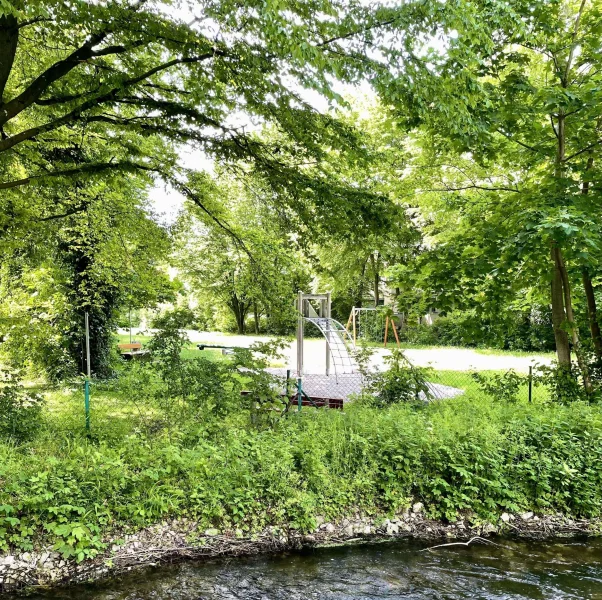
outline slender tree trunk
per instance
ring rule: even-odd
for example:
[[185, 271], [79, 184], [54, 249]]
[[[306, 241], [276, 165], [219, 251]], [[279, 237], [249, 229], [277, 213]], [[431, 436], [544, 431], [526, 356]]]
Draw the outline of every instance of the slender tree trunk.
[[[602, 335], [597, 315], [597, 304], [590, 274], [588, 269], [585, 265], [582, 269], [582, 280], [587, 302], [587, 308], [589, 327], [595, 355], [597, 362], [602, 363]], [[583, 196], [589, 194], [589, 181], [584, 179], [581, 192]], [[585, 170], [590, 171], [593, 166], [593, 156], [589, 156]]]
[[253, 305], [254, 324], [254, 328], [255, 334], [259, 334], [259, 315], [257, 302], [254, 302]]
[[378, 307], [380, 298], [379, 289], [380, 280], [379, 269], [379, 260], [378, 253], [374, 253], [377, 255], [371, 254], [370, 257], [370, 261], [372, 266], [373, 276], [374, 300], [375, 307]]
[[368, 256], [363, 263], [360, 275], [359, 286], [357, 292], [357, 297], [353, 305], [358, 308], [361, 308], [363, 304], [364, 284], [364, 280], [366, 273], [367, 263], [369, 259]]
[[602, 363], [602, 335], [597, 315], [597, 305], [595, 297], [594, 290], [588, 270], [583, 267], [582, 274], [583, 284], [587, 302], [588, 316], [589, 326], [595, 355], [598, 362]]
[[570, 334], [578, 364], [582, 375], [585, 389], [589, 395], [592, 391], [592, 386], [588, 368], [580, 348], [579, 334], [574, 317], [570, 284], [568, 273], [560, 248], [555, 245], [553, 249], [557, 267], [560, 273], [562, 282], [564, 300], [566, 319], [570, 332]]
[[[570, 367], [570, 347], [568, 347], [568, 335], [564, 335], [568, 349], [568, 357], [565, 347], [565, 342], [557, 332], [563, 325], [558, 323], [559, 316], [563, 313], [569, 328], [579, 366], [583, 379], [585, 390], [589, 394], [592, 389], [587, 366], [580, 351], [578, 331], [574, 320], [570, 284], [567, 270], [563, 259], [561, 250], [556, 243], [552, 241], [552, 259], [554, 263], [554, 270], [552, 288], [552, 305], [555, 335], [557, 343], [557, 351], [560, 365]], [[565, 163], [566, 141], [566, 114], [561, 107], [557, 114], [557, 128], [555, 132], [557, 140], [557, 149], [555, 165], [555, 175], [558, 185], [562, 182], [566, 167]], [[587, 0], [582, 0], [578, 15], [575, 22], [572, 42], [564, 71], [559, 77], [563, 88], [568, 88], [574, 53], [577, 43], [577, 36], [580, 20]], [[564, 311], [560, 311], [558, 305], [559, 301], [564, 303]], [[551, 119], [553, 126], [553, 115]]]
[[551, 289], [552, 319], [558, 362], [560, 366], [569, 369], [571, 365], [571, 355], [568, 335], [563, 328], [566, 318], [564, 303], [562, 277], [555, 258], [554, 246], [551, 250], [551, 255], [553, 266]]

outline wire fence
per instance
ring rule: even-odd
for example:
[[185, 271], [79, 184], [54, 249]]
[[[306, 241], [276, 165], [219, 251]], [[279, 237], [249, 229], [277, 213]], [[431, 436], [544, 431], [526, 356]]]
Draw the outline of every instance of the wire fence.
[[[125, 369], [121, 376], [112, 381], [93, 381], [91, 386], [90, 415], [92, 435], [104, 438], [140, 435], [150, 438], [158, 438], [178, 431], [184, 422], [202, 421], [202, 415], [209, 412], [218, 417], [242, 410], [252, 411], [254, 406], [260, 406], [275, 417], [285, 411], [329, 408], [340, 410], [360, 397], [376, 393], [371, 376], [359, 373], [303, 374], [300, 381], [296, 372], [285, 368], [267, 368], [260, 386], [247, 384], [252, 381], [242, 373], [239, 385], [224, 387], [216, 376], [222, 363], [216, 361], [207, 366], [207, 379], [200, 378], [189, 384], [195, 388], [184, 394], [168, 396], [164, 393], [166, 389], [152, 368], [139, 369], [135, 367]], [[537, 373], [510, 371], [485, 371], [477, 372], [427, 369], [422, 372], [426, 386], [409, 399], [420, 401], [453, 401], [458, 398], [477, 399], [487, 397], [494, 401], [527, 402], [545, 402], [551, 398], [550, 390], [538, 380]], [[47, 415], [52, 430], [70, 432], [83, 431], [85, 424], [83, 383], [79, 382], [54, 393]], [[263, 377], [261, 370], [254, 376]]]

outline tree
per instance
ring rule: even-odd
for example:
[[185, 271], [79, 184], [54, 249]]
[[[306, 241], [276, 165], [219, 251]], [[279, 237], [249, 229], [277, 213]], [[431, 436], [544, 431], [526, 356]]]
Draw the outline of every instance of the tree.
[[166, 233], [149, 216], [145, 202], [145, 182], [132, 177], [115, 187], [99, 180], [86, 188], [76, 187], [70, 195], [60, 189], [60, 201], [80, 209], [72, 214], [27, 231], [18, 231], [12, 242], [16, 249], [1, 245], [3, 268], [0, 274], [0, 290], [1, 304], [0, 330], [4, 337], [3, 351], [13, 363], [26, 363], [55, 379], [69, 377], [85, 371], [84, 314], [90, 314], [91, 369], [95, 376], [105, 376], [111, 372], [110, 355], [118, 311], [126, 307], [136, 308], [153, 304], [169, 292], [169, 280], [161, 268], [162, 258], [169, 251], [169, 240]]
[[[330, 187], [317, 171], [310, 175], [301, 165], [319, 162], [325, 147], [353, 147], [355, 133], [328, 115], [315, 111], [305, 99], [307, 89], [333, 102], [339, 99], [332, 86], [332, 79], [355, 80], [373, 65], [363, 51], [376, 29], [393, 17], [363, 8], [361, 2], [333, 0], [280, 4], [261, 4], [211, 0], [182, 2], [180, 18], [168, 0], [110, 0], [100, 3], [81, 0], [65, 3], [61, 0], [36, 1], [6, 0], [0, 10], [0, 187], [4, 192], [1, 208], [5, 216], [5, 235], [24, 212], [34, 220], [59, 218], [64, 212], [43, 194], [39, 203], [26, 188], [43, 188], [54, 181], [68, 186], [109, 173], [144, 173], [150, 177], [161, 177], [204, 210], [203, 198], [190, 182], [194, 172], [177, 165], [177, 148], [190, 143], [223, 164], [244, 161], [267, 179], [300, 214], [306, 206], [300, 199], [337, 209], [342, 205], [342, 190]], [[281, 135], [279, 143], [264, 142], [251, 132], [257, 123], [270, 123]], [[355, 209], [370, 214], [371, 208], [358, 197]], [[243, 114], [242, 124], [235, 122]]]
[[[393, 44], [390, 54], [392, 66], [377, 82], [384, 98], [397, 107], [398, 122], [406, 128], [418, 128], [428, 133], [433, 166], [438, 166], [442, 185], [438, 193], [466, 197], [466, 205], [477, 196], [494, 205], [514, 226], [501, 241], [500, 255], [514, 247], [514, 254], [523, 258], [529, 253], [535, 272], [546, 266], [542, 281], [548, 281], [559, 364], [570, 368], [571, 344], [576, 351], [587, 386], [587, 370], [581, 356], [573, 306], [572, 264], [578, 272], [598, 269], [599, 224], [599, 191], [593, 185], [590, 158], [599, 159], [602, 143], [600, 134], [602, 65], [600, 34], [602, 17], [599, 6], [589, 0], [532, 3], [517, 1], [507, 3], [467, 2], [460, 0], [450, 3], [408, 4], [406, 11], [421, 17], [412, 28], [399, 33], [399, 44]], [[463, 174], [461, 165], [467, 161], [475, 168]], [[461, 161], [446, 167], [449, 156]], [[584, 183], [588, 182], [588, 194], [581, 193]]]
[[219, 197], [220, 210], [219, 217], [222, 223], [227, 223], [227, 232], [192, 204], [180, 219], [175, 263], [199, 301], [213, 304], [216, 310], [225, 305], [234, 318], [238, 333], [245, 334], [248, 315], [253, 311], [255, 332], [259, 333], [259, 321], [261, 314], [265, 314], [272, 332], [289, 333], [296, 320], [293, 305], [294, 294], [309, 283], [307, 270], [291, 238], [284, 229], [278, 215], [266, 208], [261, 196], [269, 192], [259, 179], [246, 178], [245, 185], [221, 173], [218, 184], [212, 186], [213, 204]]

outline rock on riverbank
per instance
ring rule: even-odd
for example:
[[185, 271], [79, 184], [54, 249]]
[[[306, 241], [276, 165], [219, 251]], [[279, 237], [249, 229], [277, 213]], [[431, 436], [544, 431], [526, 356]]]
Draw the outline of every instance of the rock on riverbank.
[[476, 536], [485, 537], [498, 534], [516, 535], [524, 538], [539, 539], [587, 534], [598, 535], [602, 530], [602, 520], [591, 521], [570, 519], [561, 515], [536, 515], [529, 511], [518, 515], [503, 513], [497, 523], [479, 523], [469, 517], [454, 523], [446, 523], [426, 519], [422, 503], [415, 503], [413, 507], [391, 518], [377, 518], [355, 515], [336, 522], [328, 522], [321, 516], [316, 517], [317, 528], [312, 533], [304, 534], [282, 527], [269, 527], [257, 534], [249, 536], [238, 530], [200, 529], [196, 522], [185, 519], [162, 522], [133, 534], [114, 536], [108, 543], [108, 548], [103, 554], [79, 564], [62, 559], [60, 555], [46, 548], [42, 551], [0, 556], [0, 593], [32, 586], [48, 586], [93, 580], [127, 571], [139, 566], [148, 566], [179, 559], [246, 555], [336, 544], [345, 544], [407, 537], [426, 540], [466, 540]]

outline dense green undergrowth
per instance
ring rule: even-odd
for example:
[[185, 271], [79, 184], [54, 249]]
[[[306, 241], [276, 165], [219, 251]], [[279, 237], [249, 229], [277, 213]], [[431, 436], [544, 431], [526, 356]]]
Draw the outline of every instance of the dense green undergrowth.
[[[359, 510], [375, 514], [391, 513], [419, 499], [431, 517], [453, 520], [470, 512], [475, 519], [492, 520], [503, 511], [561, 512], [580, 517], [597, 517], [602, 511], [602, 412], [599, 406], [576, 402], [566, 406], [540, 402], [507, 404], [493, 401], [470, 390], [464, 396], [419, 407], [408, 403], [377, 410], [358, 403], [342, 412], [310, 409], [286, 415], [268, 427], [251, 427], [246, 413], [234, 411], [220, 418], [199, 414], [155, 434], [139, 429], [132, 414], [114, 409], [120, 404], [110, 392], [96, 392], [91, 438], [82, 431], [80, 390], [51, 393], [37, 439], [22, 445], [0, 442], [0, 550], [26, 549], [50, 542], [65, 555], [81, 560], [101, 550], [109, 534], [142, 527], [171, 517], [191, 517], [205, 525], [251, 532], [269, 524], [281, 524], [302, 530], [312, 529], [316, 514], [331, 519]], [[112, 400], [116, 403], [106, 414], [94, 413]]]

